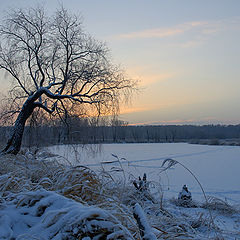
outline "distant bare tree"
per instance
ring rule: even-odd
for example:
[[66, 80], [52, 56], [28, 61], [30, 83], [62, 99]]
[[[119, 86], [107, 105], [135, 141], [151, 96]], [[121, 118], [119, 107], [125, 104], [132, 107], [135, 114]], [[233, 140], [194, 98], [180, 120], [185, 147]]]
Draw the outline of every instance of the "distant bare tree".
[[47, 16], [43, 7], [38, 7], [23, 10], [19, 9], [11, 12], [4, 20], [0, 28], [0, 69], [8, 73], [14, 81], [11, 90], [11, 102], [13, 109], [9, 109], [8, 114], [18, 113], [11, 137], [2, 153], [8, 153], [17, 154], [20, 150], [22, 138], [26, 121], [37, 107], [53, 115], [65, 116], [67, 112], [78, 112], [83, 115], [103, 115], [110, 111], [116, 112], [123, 97], [129, 96], [135, 85], [133, 81], [125, 78], [124, 73], [117, 67], [113, 65], [109, 59], [108, 50], [104, 44], [95, 40], [84, 32], [82, 26], [81, 18], [71, 14], [62, 7], [51, 17]]

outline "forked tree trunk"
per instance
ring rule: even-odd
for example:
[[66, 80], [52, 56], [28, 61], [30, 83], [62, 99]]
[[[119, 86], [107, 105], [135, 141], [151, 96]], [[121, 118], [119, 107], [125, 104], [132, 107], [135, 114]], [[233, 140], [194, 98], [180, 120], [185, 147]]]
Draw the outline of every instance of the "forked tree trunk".
[[34, 103], [28, 99], [27, 99], [22, 108], [18, 116], [13, 129], [10, 137], [5, 148], [3, 149], [2, 153], [5, 154], [13, 154], [15, 155], [20, 151], [22, 140], [23, 135], [26, 121], [30, 116], [32, 113], [34, 109]]

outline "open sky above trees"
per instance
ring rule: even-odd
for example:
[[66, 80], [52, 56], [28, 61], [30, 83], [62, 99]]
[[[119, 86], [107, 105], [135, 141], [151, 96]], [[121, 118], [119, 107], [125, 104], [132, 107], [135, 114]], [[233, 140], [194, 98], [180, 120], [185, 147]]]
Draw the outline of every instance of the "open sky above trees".
[[[83, 21], [86, 31], [101, 41], [105, 41], [111, 50], [113, 61], [120, 64], [126, 71], [131, 78], [135, 78], [140, 80], [141, 91], [133, 98], [131, 106], [124, 106], [122, 110], [121, 119], [127, 121], [131, 124], [206, 124], [211, 123], [234, 124], [239, 123], [240, 115], [239, 103], [240, 99], [240, 43], [240, 0], [204, 0], [200, 1], [190, 0], [172, 0], [166, 1], [158, 0], [123, 0], [119, 1], [107, 0], [93, 0], [89, 1], [83, 0], [54, 0], [48, 1], [16, 0], [0, 1], [1, 7], [0, 14], [1, 18], [10, 8], [35, 6], [39, 3], [44, 4], [51, 14], [61, 4], [74, 13], [78, 13], [83, 16]], [[7, 81], [4, 74], [0, 74], [1, 93], [7, 88]]]

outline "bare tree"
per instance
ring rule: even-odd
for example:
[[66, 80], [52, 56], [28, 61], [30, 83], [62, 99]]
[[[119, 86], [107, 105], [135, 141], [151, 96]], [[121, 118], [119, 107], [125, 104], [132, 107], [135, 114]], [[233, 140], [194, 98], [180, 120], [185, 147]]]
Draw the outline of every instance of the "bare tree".
[[124, 73], [117, 67], [113, 65], [109, 59], [108, 49], [104, 44], [95, 40], [84, 32], [82, 26], [81, 18], [71, 14], [62, 7], [51, 17], [47, 16], [43, 7], [37, 7], [23, 10], [19, 9], [11, 12], [4, 20], [0, 28], [0, 69], [8, 73], [14, 82], [11, 92], [12, 97], [11, 102], [14, 107], [14, 111], [9, 111], [9, 114], [18, 113], [13, 130], [12, 134], [5, 148], [2, 152], [7, 153], [17, 154], [20, 150], [22, 138], [26, 121], [37, 107], [55, 116], [66, 116], [66, 112], [76, 112], [82, 115], [103, 115], [110, 111], [115, 113], [118, 109], [119, 103], [125, 96], [129, 96], [130, 91], [134, 89], [135, 83], [131, 80], [125, 78]]

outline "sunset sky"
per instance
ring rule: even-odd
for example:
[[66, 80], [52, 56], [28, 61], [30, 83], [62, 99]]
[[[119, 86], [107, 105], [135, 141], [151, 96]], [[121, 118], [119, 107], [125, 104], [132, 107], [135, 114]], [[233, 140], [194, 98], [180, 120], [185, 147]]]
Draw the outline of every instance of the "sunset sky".
[[106, 42], [111, 50], [113, 61], [125, 69], [129, 77], [140, 80], [140, 92], [132, 98], [132, 104], [128, 107], [124, 107], [120, 118], [132, 124], [233, 124], [240, 123], [240, 0], [234, 0], [121, 0], [51, 0], [47, 1], [19, 0], [0, 0], [0, 11], [1, 17], [8, 8], [32, 6], [36, 3], [44, 3], [50, 14], [62, 3], [64, 7], [75, 13], [79, 13], [83, 16], [83, 20], [86, 31], [98, 39]]

